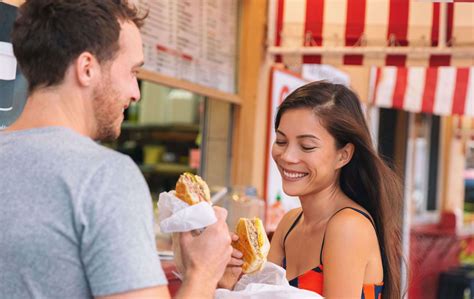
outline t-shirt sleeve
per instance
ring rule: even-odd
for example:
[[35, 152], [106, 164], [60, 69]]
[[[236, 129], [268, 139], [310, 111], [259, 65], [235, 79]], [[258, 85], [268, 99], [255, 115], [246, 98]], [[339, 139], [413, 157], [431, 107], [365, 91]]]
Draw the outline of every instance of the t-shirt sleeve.
[[80, 237], [81, 257], [93, 296], [101, 296], [161, 285], [166, 285], [167, 281], [157, 254], [153, 229], [153, 215], [152, 202], [148, 187], [138, 167], [127, 156], [115, 155], [103, 162], [90, 177], [86, 179], [81, 198], [83, 208], [78, 212]]

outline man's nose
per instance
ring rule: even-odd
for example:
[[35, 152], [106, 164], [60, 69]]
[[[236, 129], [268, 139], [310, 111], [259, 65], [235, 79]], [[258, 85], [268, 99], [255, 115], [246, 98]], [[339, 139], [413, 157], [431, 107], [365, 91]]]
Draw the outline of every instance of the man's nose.
[[133, 89], [131, 99], [132, 102], [138, 102], [140, 99], [141, 95], [139, 86], [138, 81], [139, 80], [136, 80]]

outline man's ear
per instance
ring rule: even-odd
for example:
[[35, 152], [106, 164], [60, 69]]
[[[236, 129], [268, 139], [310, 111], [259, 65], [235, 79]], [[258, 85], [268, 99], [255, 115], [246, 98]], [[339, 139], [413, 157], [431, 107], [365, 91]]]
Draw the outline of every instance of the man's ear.
[[74, 64], [75, 68], [75, 74], [79, 85], [86, 87], [91, 86], [100, 72], [100, 67], [98, 62], [94, 55], [89, 52], [84, 52], [79, 55]]
[[355, 149], [354, 145], [351, 143], [347, 143], [344, 147], [338, 150], [338, 159], [336, 167], [337, 169], [341, 168], [350, 162], [354, 153], [354, 149]]

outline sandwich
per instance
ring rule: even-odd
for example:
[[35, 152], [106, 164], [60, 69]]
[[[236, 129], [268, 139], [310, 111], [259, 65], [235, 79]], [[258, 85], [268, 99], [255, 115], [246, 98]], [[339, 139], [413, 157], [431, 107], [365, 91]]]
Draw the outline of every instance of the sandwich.
[[249, 274], [261, 270], [266, 262], [268, 253], [270, 248], [270, 244], [264, 229], [263, 223], [260, 219], [256, 217], [252, 219], [244, 218], [240, 218], [236, 226], [235, 232], [239, 238], [237, 241], [232, 242], [232, 246], [243, 254], [243, 260], [244, 262], [242, 267], [243, 273]]
[[210, 196], [210, 192], [209, 188], [207, 184], [200, 176], [185, 172], [179, 178], [176, 184], [175, 189], [175, 193], [176, 197], [177, 197], [190, 205], [193, 205], [202, 202], [207, 202], [211, 204]]
[[[206, 182], [199, 176], [191, 173], [186, 172], [181, 174], [176, 184], [175, 189], [175, 195], [176, 197], [190, 205], [194, 205], [203, 202], [207, 202], [212, 205], [210, 198], [210, 191], [208, 186]], [[179, 240], [179, 233], [172, 233], [172, 248], [174, 255], [174, 259], [177, 270], [181, 273], [184, 273], [185, 268], [184, 268]], [[198, 237], [205, 228], [201, 229], [196, 229], [191, 231], [191, 234]]]

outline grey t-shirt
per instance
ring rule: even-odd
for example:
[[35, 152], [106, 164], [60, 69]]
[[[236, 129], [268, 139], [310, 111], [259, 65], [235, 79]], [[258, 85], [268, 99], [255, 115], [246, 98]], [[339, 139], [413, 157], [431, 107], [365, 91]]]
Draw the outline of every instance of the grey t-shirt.
[[113, 294], [148, 287], [167, 284], [155, 247], [153, 228], [152, 203], [148, 188], [138, 168], [128, 157], [98, 145], [92, 140], [65, 128], [57, 127], [49, 127], [13, 132], [0, 132], [0, 298], [66, 298], [71, 299]]

